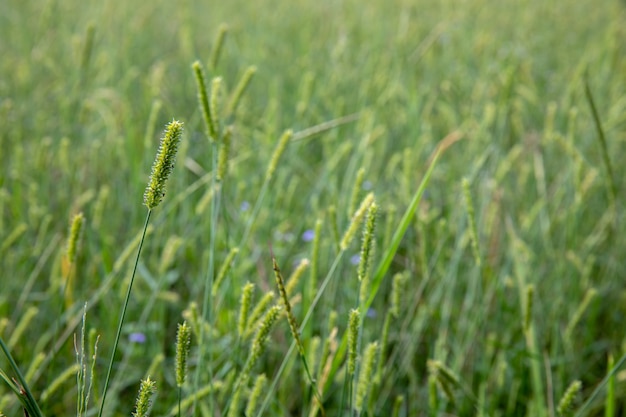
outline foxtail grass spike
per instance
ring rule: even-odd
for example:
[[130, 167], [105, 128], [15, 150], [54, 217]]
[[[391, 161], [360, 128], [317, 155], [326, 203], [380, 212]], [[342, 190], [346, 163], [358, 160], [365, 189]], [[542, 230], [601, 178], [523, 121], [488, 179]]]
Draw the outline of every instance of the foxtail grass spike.
[[225, 131], [219, 151], [216, 175], [216, 179], [221, 182], [223, 181], [227, 173], [228, 167], [228, 160], [230, 151], [233, 128], [231, 125]]
[[352, 309], [349, 316], [348, 333], [348, 361], [347, 370], [350, 377], [354, 375], [356, 369], [357, 349], [357, 343], [359, 334], [360, 322], [360, 314], [358, 309]]
[[347, 215], [349, 218], [355, 212], [359, 197], [363, 184], [365, 176], [365, 170], [363, 167], [358, 170], [355, 181], [352, 191], [351, 196], [349, 203]]
[[390, 313], [394, 318], [398, 318], [400, 311], [400, 301], [403, 295], [404, 286], [408, 278], [407, 273], [398, 273], [394, 275], [392, 282], [391, 301], [391, 306], [389, 310]]
[[355, 235], [369, 207], [374, 201], [374, 193], [369, 193], [364, 199], [361, 204], [352, 217], [351, 221], [348, 227], [341, 240], [340, 248], [343, 252], [347, 249]]
[[223, 47], [224, 42], [229, 29], [228, 25], [223, 23], [219, 26], [217, 36], [214, 44], [212, 49], [209, 61], [209, 68], [214, 71], [217, 68]]
[[68, 260], [70, 264], [74, 264], [76, 257], [78, 243], [83, 226], [85, 218], [82, 212], [74, 216], [71, 223], [66, 255]]
[[557, 410], [558, 415], [564, 417], [570, 415], [577, 397], [580, 392], [582, 388], [582, 383], [578, 380], [574, 380], [569, 386], [563, 395], [558, 405]]
[[358, 268], [358, 279], [361, 281], [366, 278], [369, 273], [370, 263], [371, 265], [371, 257], [373, 250], [373, 246], [374, 236], [378, 207], [376, 203], [372, 202], [367, 211], [367, 216], [363, 232], [363, 236], [360, 257]]
[[209, 104], [204, 73], [201, 65], [199, 61], [195, 61], [192, 66], [196, 80], [200, 110], [201, 110], [205, 126], [205, 132], [210, 141], [213, 142], [217, 140], [216, 130], [212, 119]]
[[245, 416], [254, 416], [257, 408], [258, 401], [267, 382], [267, 378], [264, 373], [260, 375], [258, 375], [254, 382], [252, 390], [249, 396], [245, 412]]
[[275, 293], [271, 291], [264, 294], [252, 311], [248, 320], [246, 335], [246, 338], [250, 336], [254, 331], [258, 322], [262, 318], [268, 307], [275, 297]]
[[221, 93], [222, 81], [222, 77], [216, 77], [212, 79], [211, 86], [211, 92], [209, 110], [211, 119], [213, 123], [214, 133], [214, 138], [217, 140], [219, 136], [220, 129], [219, 110], [219, 98]]
[[300, 261], [298, 265], [289, 278], [285, 287], [286, 292], [288, 297], [291, 297], [301, 278], [305, 271], [309, 267], [310, 261], [305, 258]]
[[292, 130], [286, 130], [283, 134], [279, 140], [278, 144], [275, 149], [267, 169], [265, 177], [265, 181], [269, 181], [273, 176], [278, 166], [279, 161], [293, 135]]
[[176, 382], [178, 387], [180, 387], [184, 384], [187, 374], [187, 361], [189, 353], [191, 340], [191, 330], [186, 321], [178, 325], [176, 348]]
[[242, 292], [240, 303], [240, 309], [238, 321], [238, 333], [240, 338], [244, 337], [248, 320], [248, 316], [250, 308], [251, 301], [254, 288], [254, 284], [247, 282], [244, 286]]
[[281, 306], [273, 305], [265, 315], [262, 322], [259, 326], [254, 339], [250, 348], [250, 352], [243, 368], [238, 376], [228, 414], [229, 417], [236, 417], [239, 406], [241, 391], [248, 380], [250, 376], [251, 371], [260, 357], [263, 353], [265, 349], [267, 340], [272, 327], [279, 317], [282, 310]]
[[256, 66], [249, 66], [238, 83], [227, 106], [226, 113], [229, 117], [235, 113], [243, 95], [251, 82], [257, 70]]
[[141, 381], [139, 392], [136, 402], [135, 412], [132, 413], [133, 417], [148, 417], [150, 412], [151, 404], [153, 395], [156, 391], [156, 387], [155, 382], [148, 377], [147, 379]]
[[372, 379], [372, 374], [377, 351], [379, 346], [377, 342], [375, 342], [368, 344], [363, 355], [362, 365], [360, 369], [357, 385], [355, 405], [355, 408], [359, 414], [363, 411], [363, 405], [371, 387]]
[[228, 274], [231, 268], [233, 260], [239, 251], [239, 247], [235, 247], [230, 250], [223, 263], [213, 284], [212, 292], [212, 296], [215, 297], [223, 281]]
[[299, 353], [304, 359], [304, 348], [300, 336], [297, 323], [292, 311], [282, 275], [275, 258], [272, 255], [273, 271], [274, 269], [276, 283], [282, 300], [282, 304], [284, 307], [286, 312], [289, 325], [291, 332], [296, 344]]
[[182, 123], [174, 120], [167, 125], [154, 162], [148, 185], [144, 194], [144, 204], [151, 210], [158, 206], [164, 198], [166, 183], [174, 167], [176, 156], [182, 135], [183, 127]]
[[248, 373], [256, 363], [256, 362], [263, 352], [265, 348], [267, 339], [271, 329], [281, 313], [281, 307], [275, 305], [269, 309], [259, 327], [251, 347], [251, 351], [248, 360], [248, 364], [245, 369]]

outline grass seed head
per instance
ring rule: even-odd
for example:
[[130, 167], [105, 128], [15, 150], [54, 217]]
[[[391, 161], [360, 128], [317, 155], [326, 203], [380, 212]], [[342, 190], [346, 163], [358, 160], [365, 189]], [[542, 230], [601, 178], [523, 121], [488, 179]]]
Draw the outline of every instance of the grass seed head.
[[148, 185], [144, 194], [144, 204], [151, 210], [158, 206], [164, 198], [165, 194], [166, 183], [174, 167], [176, 156], [182, 135], [183, 127], [183, 123], [175, 120], [167, 125], [158, 150], [152, 169]]

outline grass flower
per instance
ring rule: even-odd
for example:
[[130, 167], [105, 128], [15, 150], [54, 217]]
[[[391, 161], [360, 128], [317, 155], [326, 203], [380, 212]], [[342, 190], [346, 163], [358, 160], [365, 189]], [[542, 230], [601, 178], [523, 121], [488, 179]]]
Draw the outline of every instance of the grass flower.
[[167, 125], [164, 135], [161, 140], [157, 155], [153, 165], [148, 185], [144, 194], [144, 204], [151, 210], [158, 206], [164, 198], [166, 183], [174, 167], [176, 156], [182, 135], [183, 127], [182, 123], [174, 120]]
[[178, 387], [181, 387], [185, 381], [187, 373], [187, 365], [191, 340], [191, 328], [184, 322], [178, 325], [176, 348], [176, 383]]
[[139, 392], [136, 402], [135, 412], [132, 413], [133, 417], [145, 417], [149, 416], [153, 396], [156, 391], [156, 386], [155, 382], [149, 377], [141, 381]]

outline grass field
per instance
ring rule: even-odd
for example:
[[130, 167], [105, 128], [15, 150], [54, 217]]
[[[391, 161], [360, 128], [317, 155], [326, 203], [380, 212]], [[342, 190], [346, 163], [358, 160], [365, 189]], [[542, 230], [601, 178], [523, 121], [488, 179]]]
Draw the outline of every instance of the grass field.
[[[155, 381], [152, 415], [237, 416], [618, 416], [626, 414], [626, 327], [624, 177], [626, 154], [626, 4], [622, 1], [357, 0], [181, 2], [0, 1], [0, 341], [0, 415], [60, 416], [147, 415], [134, 404], [142, 380]], [[174, 120], [182, 122], [182, 136], [163, 202], [148, 210], [143, 198], [164, 127]], [[188, 353], [177, 339], [177, 326], [185, 320], [192, 334]]]

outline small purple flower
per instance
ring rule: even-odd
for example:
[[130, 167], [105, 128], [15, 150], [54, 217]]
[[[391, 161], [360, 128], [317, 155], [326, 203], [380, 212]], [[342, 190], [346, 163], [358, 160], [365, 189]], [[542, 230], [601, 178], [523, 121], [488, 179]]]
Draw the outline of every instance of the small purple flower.
[[371, 181], [367, 180], [365, 180], [362, 185], [362, 189], [368, 191], [372, 189], [373, 187], [373, 185]]
[[366, 315], [369, 318], [375, 318], [377, 316], [377, 312], [376, 310], [372, 308], [368, 308]]
[[141, 344], [145, 343], [147, 339], [145, 334], [140, 332], [134, 332], [129, 334], [128, 338], [130, 343], [136, 343]]
[[360, 262], [360, 254], [356, 254], [352, 256], [351, 255], [350, 261], [352, 265], [358, 265]]
[[309, 229], [302, 234], [302, 240], [305, 242], [309, 242], [313, 240], [315, 236], [315, 232], [313, 230]]
[[243, 201], [240, 206], [240, 211], [245, 212], [249, 210], [250, 208], [250, 203], [247, 201]]

